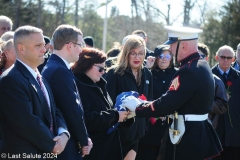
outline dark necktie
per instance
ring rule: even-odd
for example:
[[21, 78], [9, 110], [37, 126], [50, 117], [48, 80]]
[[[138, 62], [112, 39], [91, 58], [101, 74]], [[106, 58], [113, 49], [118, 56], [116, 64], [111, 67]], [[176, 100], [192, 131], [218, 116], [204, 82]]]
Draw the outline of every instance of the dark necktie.
[[227, 73], [225, 71], [223, 74], [224, 82], [225, 85], [227, 81]]
[[38, 73], [37, 76], [37, 80], [43, 93], [45, 98], [47, 102], [50, 113], [51, 121], [50, 128], [50, 130], [53, 134], [53, 120], [51, 112], [50, 104], [48, 100], [47, 95], [44, 89], [44, 85], [41, 77]]

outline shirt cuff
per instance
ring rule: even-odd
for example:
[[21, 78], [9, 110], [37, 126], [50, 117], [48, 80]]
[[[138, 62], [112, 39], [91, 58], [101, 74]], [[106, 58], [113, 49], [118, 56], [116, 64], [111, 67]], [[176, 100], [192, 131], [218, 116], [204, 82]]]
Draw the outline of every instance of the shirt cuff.
[[62, 135], [60, 134], [65, 133], [68, 137], [70, 140], [70, 134], [65, 128], [61, 127], [59, 127], [58, 130], [58, 135]]

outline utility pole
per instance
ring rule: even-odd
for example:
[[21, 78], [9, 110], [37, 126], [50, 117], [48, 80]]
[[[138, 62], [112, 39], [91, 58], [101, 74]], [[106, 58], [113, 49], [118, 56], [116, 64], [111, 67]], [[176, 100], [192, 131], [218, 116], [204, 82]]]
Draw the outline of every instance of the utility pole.
[[106, 44], [107, 32], [107, 28], [108, 22], [107, 24], [108, 20], [107, 15], [107, 10], [108, 0], [106, 0], [106, 2], [105, 7], [106, 5], [105, 15], [103, 29], [103, 38], [102, 49], [105, 53], [106, 51]]

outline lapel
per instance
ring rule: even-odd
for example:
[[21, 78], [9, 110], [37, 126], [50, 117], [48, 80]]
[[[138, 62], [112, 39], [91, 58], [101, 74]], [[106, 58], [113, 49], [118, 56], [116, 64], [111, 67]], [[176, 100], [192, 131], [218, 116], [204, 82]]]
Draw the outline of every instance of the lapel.
[[217, 64], [213, 67], [212, 72], [212, 73], [219, 77], [224, 83], [224, 79], [222, 75], [218, 69], [218, 64]]
[[[52, 60], [52, 61], [57, 61], [58, 62], [57, 64], [60, 65], [64, 66], [64, 68], [66, 68], [67, 70], [69, 70], [63, 60], [58, 56], [56, 54], [51, 54], [51, 55], [49, 59], [51, 61]], [[49, 63], [50, 63], [50, 62]]]
[[[50, 107], [53, 120], [55, 119], [55, 114], [52, 114], [56, 112], [55, 111], [54, 105], [55, 105], [54, 101], [54, 97], [53, 97], [51, 89], [47, 82], [44, 78], [43, 76], [42, 79], [42, 80], [44, 84], [49, 96], [49, 102], [50, 100], [49, 104], [50, 102]], [[51, 122], [50, 120], [49, 122]]]
[[75, 77], [71, 69], [68, 69], [68, 68], [62, 59], [58, 56], [54, 54], [52, 54], [50, 58], [49, 63], [51, 63], [51, 60], [54, 61], [60, 62], [56, 64], [61, 65], [65, 68], [65, 69], [69, 71], [69, 73], [72, 77], [72, 81], [75, 93], [76, 93], [77, 97], [77, 102], [80, 108], [83, 109], [81, 100], [80, 95], [78, 91], [78, 89], [75, 81]]
[[[16, 61], [15, 65], [18, 70], [22, 73], [25, 78], [26, 76], [26, 80], [27, 78], [30, 85], [31, 85], [34, 91], [35, 92], [36, 92], [38, 98], [41, 105], [41, 110], [42, 108], [43, 113], [47, 120], [48, 120], [49, 124], [51, 124], [50, 110], [49, 110], [47, 101], [38, 83], [32, 75], [28, 70], [21, 62], [17, 61]], [[45, 83], [44, 84], [46, 87]]]
[[143, 92], [144, 96], [148, 97], [149, 85], [150, 81], [149, 77], [147, 77], [146, 69], [148, 69], [144, 67], [142, 70], [142, 75], [141, 80], [143, 76], [144, 78], [142, 79], [145, 79], [141, 82], [143, 86]]

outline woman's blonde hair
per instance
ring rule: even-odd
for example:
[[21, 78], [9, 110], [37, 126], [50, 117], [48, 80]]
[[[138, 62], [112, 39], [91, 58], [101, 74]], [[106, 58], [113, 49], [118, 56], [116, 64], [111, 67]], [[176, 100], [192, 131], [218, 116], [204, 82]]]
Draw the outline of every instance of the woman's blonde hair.
[[[123, 75], [125, 70], [130, 68], [129, 63], [129, 55], [132, 50], [137, 48], [141, 46], [144, 46], [144, 59], [146, 55], [146, 45], [144, 39], [142, 37], [135, 35], [130, 35], [123, 48], [119, 54], [118, 59], [116, 65], [115, 65], [112, 67], [117, 69], [115, 69], [115, 73], [122, 75]], [[141, 72], [138, 72], [142, 69], [143, 65], [141, 65], [138, 71], [137, 80], [137, 84], [140, 85], [141, 81]]]

